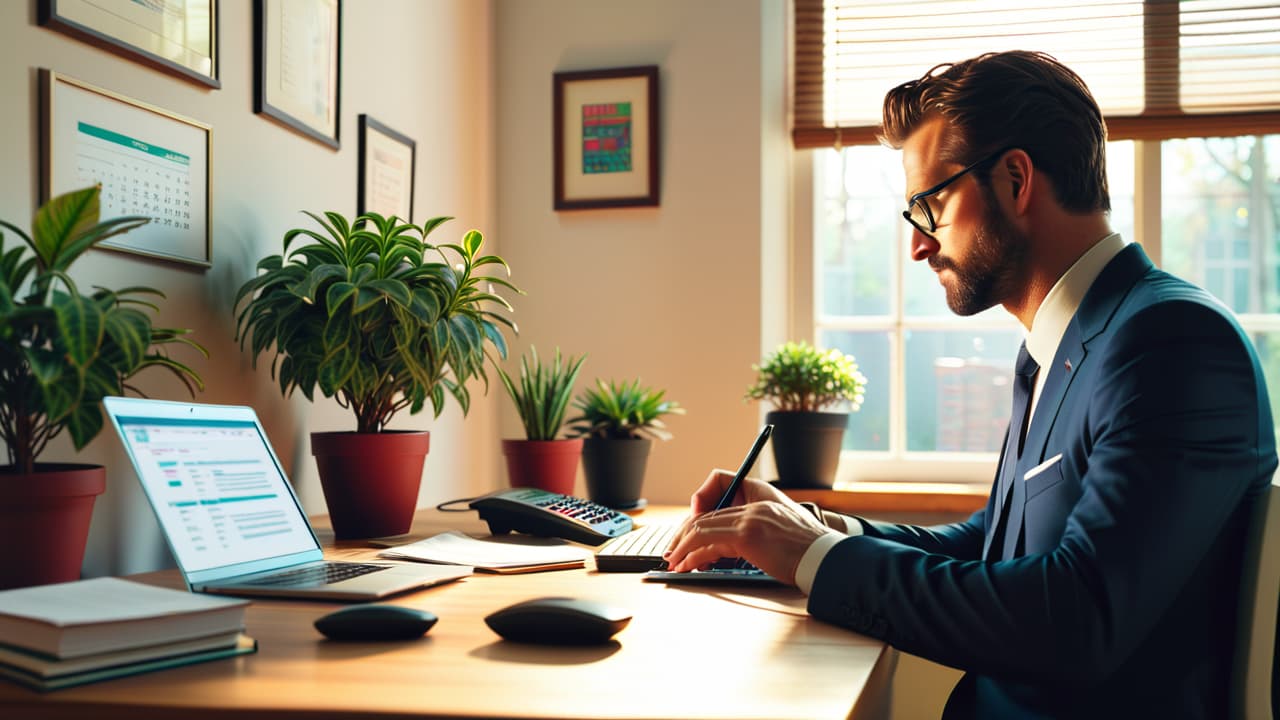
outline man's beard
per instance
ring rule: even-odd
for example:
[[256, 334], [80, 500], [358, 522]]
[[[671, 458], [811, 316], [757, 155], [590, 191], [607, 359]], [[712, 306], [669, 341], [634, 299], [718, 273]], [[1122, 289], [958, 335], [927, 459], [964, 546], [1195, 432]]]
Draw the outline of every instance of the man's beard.
[[983, 223], [961, 265], [951, 257], [935, 255], [927, 260], [935, 273], [948, 268], [955, 278], [951, 284], [944, 284], [947, 304], [954, 313], [961, 316], [974, 315], [1002, 302], [1013, 294], [1024, 274], [1023, 269], [1029, 239], [1002, 215], [991, 188], [984, 187], [987, 205]]

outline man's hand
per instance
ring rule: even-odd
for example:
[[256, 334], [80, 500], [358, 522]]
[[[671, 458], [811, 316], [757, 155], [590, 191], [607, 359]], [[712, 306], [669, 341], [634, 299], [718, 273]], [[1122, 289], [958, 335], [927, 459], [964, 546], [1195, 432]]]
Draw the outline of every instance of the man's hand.
[[[696, 490], [691, 499], [691, 516], [696, 517], [714, 509], [736, 473], [722, 469], [714, 469], [700, 487]], [[775, 501], [794, 504], [782, 491], [762, 480], [748, 477], [741, 484], [736, 497], [731, 500], [730, 505], [738, 505], [762, 501]]]
[[741, 484], [736, 502], [746, 503], [719, 510], [713, 510], [734, 475], [730, 471], [714, 470], [693, 496], [691, 502], [692, 516], [685, 521], [665, 556], [670, 570], [681, 572], [707, 566], [723, 557], [741, 557], [782, 582], [794, 585], [796, 569], [803, 554], [813, 542], [828, 530], [814, 516], [775, 487], [758, 479], [748, 478]]

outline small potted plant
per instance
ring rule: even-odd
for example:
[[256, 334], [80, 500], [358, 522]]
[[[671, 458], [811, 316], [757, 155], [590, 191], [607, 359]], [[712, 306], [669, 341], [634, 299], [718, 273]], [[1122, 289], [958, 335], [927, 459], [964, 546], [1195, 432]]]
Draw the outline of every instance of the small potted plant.
[[[803, 342], [786, 342], [752, 369], [757, 372], [757, 380], [746, 392], [746, 399], [766, 400], [773, 404], [774, 410], [766, 414], [766, 422], [775, 426], [771, 442], [780, 486], [798, 488], [830, 488], [833, 484], [849, 413], [859, 409], [863, 399], [866, 378], [859, 372], [854, 358], [835, 349], [821, 350]], [[848, 412], [831, 412], [824, 409], [846, 402]]]
[[[505, 359], [507, 345], [500, 326], [515, 327], [503, 313], [512, 307], [489, 289], [496, 285], [520, 292], [505, 279], [484, 274], [481, 269], [494, 264], [510, 272], [501, 257], [480, 254], [484, 237], [473, 229], [457, 244], [431, 245], [425, 238], [449, 217], [437, 217], [419, 225], [370, 212], [351, 220], [335, 212], [308, 214], [325, 232], [302, 228], [285, 232], [282, 254], [269, 256], [258, 263], [260, 274], [246, 282], [237, 293], [237, 337], [243, 346], [248, 341], [255, 367], [259, 356], [275, 346], [271, 369], [285, 395], [298, 388], [311, 401], [317, 389], [355, 414], [355, 432], [314, 432], [311, 441], [335, 535], [344, 539], [404, 534], [411, 524], [429, 445], [429, 432], [389, 430], [390, 419], [402, 410], [414, 415], [430, 403], [437, 417], [444, 408], [448, 392], [466, 414], [471, 404], [467, 382], [479, 376], [487, 388], [486, 362], [490, 345]], [[293, 245], [298, 238], [309, 238], [313, 243]]]
[[[86, 295], [70, 277], [70, 266], [91, 246], [144, 225], [148, 218], [127, 216], [100, 222], [100, 186], [59, 195], [37, 210], [30, 235], [8, 222], [0, 221], [0, 434], [7, 449], [9, 465], [0, 466], [0, 560], [0, 589], [75, 580], [80, 574], [94, 501], [105, 489], [105, 468], [93, 465], [37, 462], [49, 442], [66, 430], [76, 451], [85, 447], [104, 427], [101, 398], [136, 390], [128, 381], [145, 368], [161, 368], [174, 374], [193, 393], [204, 386], [194, 370], [167, 354], [171, 344], [184, 344], [207, 356], [205, 348], [185, 337], [187, 330], [152, 327], [150, 313], [159, 310], [146, 296], [164, 297], [159, 290], [138, 286], [115, 290], [96, 286]], [[23, 244], [7, 247], [3, 229], [20, 238]]]
[[516, 407], [525, 431], [526, 439], [503, 439], [503, 448], [511, 487], [532, 487], [572, 496], [583, 438], [557, 438], [572, 396], [573, 388], [586, 355], [564, 361], [558, 347], [551, 366], [543, 366], [535, 348], [531, 346], [529, 356], [522, 356], [519, 386], [500, 366], [498, 370], [504, 386]]
[[582, 452], [584, 472], [589, 498], [597, 503], [616, 509], [636, 509], [645, 505], [641, 495], [645, 468], [653, 439], [667, 440], [672, 437], [661, 417], [670, 414], [684, 414], [685, 410], [678, 403], [664, 399], [665, 392], [642, 386], [639, 378], [627, 382], [605, 381], [597, 379], [595, 387], [585, 389], [573, 402], [580, 414], [571, 420], [571, 435], [585, 438]]

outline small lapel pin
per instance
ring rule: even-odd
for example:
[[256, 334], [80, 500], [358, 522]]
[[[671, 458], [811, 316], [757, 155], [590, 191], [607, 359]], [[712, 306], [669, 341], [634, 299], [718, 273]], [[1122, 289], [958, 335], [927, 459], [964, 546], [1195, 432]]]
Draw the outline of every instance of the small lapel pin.
[[1064, 363], [1065, 368], [1068, 373], [1072, 370], [1072, 364], [1071, 362], [1068, 358]]

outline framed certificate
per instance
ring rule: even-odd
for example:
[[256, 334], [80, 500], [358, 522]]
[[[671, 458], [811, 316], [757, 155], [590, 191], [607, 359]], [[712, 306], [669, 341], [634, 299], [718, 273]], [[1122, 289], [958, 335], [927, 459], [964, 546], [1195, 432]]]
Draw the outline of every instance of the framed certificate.
[[359, 117], [359, 163], [357, 213], [375, 212], [385, 216], [395, 216], [412, 223], [413, 217], [416, 141], [361, 113]]
[[255, 0], [255, 111], [334, 149], [340, 149], [339, 130], [341, 8], [341, 0]]
[[218, 65], [218, 0], [165, 0], [161, 2], [140, 2], [136, 0], [38, 0], [37, 19], [40, 25], [58, 30], [107, 50], [212, 88], [219, 88]]
[[149, 217], [151, 222], [129, 233], [102, 241], [97, 247], [203, 267], [211, 266], [210, 126], [42, 68], [40, 78], [45, 129], [41, 153], [43, 202], [61, 193], [95, 184], [101, 185], [100, 203], [102, 219], [130, 215]]

